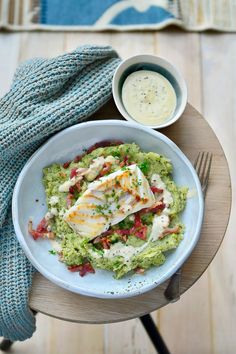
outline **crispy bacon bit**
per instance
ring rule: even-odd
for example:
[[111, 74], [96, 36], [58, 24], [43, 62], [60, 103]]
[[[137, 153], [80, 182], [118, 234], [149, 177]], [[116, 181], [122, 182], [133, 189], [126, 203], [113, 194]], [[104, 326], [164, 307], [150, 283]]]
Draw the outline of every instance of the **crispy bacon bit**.
[[155, 205], [155, 206], [150, 208], [150, 212], [156, 213], [157, 212], [161, 210], [165, 209], [166, 205], [162, 202], [161, 204]]
[[74, 186], [70, 186], [69, 189], [69, 193], [74, 194], [75, 190], [74, 191]]
[[47, 230], [48, 225], [48, 221], [44, 218], [43, 218], [38, 225], [36, 229], [37, 232], [46, 232]]
[[73, 266], [69, 266], [67, 267], [69, 271], [74, 272], [76, 272], [80, 270], [81, 269], [81, 265], [71, 265]]
[[126, 243], [128, 239], [128, 236], [126, 235], [120, 235], [121, 242], [122, 241]]
[[95, 273], [95, 271], [91, 264], [92, 263], [87, 262], [85, 263], [80, 265], [76, 265], [68, 266], [68, 270], [70, 270], [72, 272], [76, 272], [78, 271], [81, 277], [82, 277], [88, 273]]
[[127, 236], [131, 234], [131, 229], [119, 229], [114, 231], [119, 235], [123, 236], [126, 235]]
[[142, 198], [138, 195], [135, 196], [136, 201], [138, 201], [138, 203], [141, 199]]
[[127, 155], [123, 158], [125, 159], [120, 163], [120, 167], [128, 166], [132, 164], [132, 163], [129, 162], [129, 157]]
[[142, 223], [140, 214], [136, 213], [135, 216], [134, 225], [136, 228], [142, 226]]
[[147, 236], [147, 227], [148, 226], [144, 225], [136, 230], [134, 235], [138, 238], [143, 239], [141, 240], [146, 240]]
[[77, 189], [78, 192], [82, 191], [81, 190], [81, 185], [80, 181], [75, 184], [75, 185]]
[[70, 207], [72, 203], [72, 198], [73, 200], [74, 196], [72, 193], [68, 193], [66, 199], [66, 204], [68, 208]]
[[102, 238], [101, 241], [103, 249], [110, 249], [110, 243], [111, 243], [109, 239], [107, 238]]
[[162, 210], [165, 209], [166, 206], [164, 202], [163, 204], [163, 199], [161, 199], [161, 200], [154, 205], [154, 206], [147, 208], [142, 209], [139, 213], [141, 215], [148, 213], [148, 212], [157, 213], [157, 212]]
[[67, 169], [71, 163], [71, 161], [68, 161], [64, 163], [63, 166], [64, 169]]
[[94, 244], [100, 243], [103, 249], [110, 249], [110, 245], [111, 241], [106, 237], [98, 237], [94, 240]]
[[110, 246], [111, 242], [109, 238], [107, 237], [110, 235], [114, 233], [114, 231], [113, 230], [109, 230], [105, 232], [101, 235], [97, 237], [93, 240], [93, 244], [98, 244], [100, 243], [103, 249], [110, 249]]
[[76, 163], [80, 161], [81, 161], [81, 160], [85, 154], [80, 154], [82, 155], [77, 155], [74, 159], [73, 161]]
[[44, 238], [46, 237], [50, 239], [54, 239], [55, 238], [55, 234], [53, 232], [49, 232], [48, 229], [48, 223], [44, 217], [40, 222], [35, 231], [33, 228], [33, 224], [31, 220], [29, 221], [28, 226], [28, 231], [31, 236], [36, 240], [39, 238]]
[[126, 166], [130, 165], [129, 161], [129, 157], [127, 155], [124, 157], [124, 161], [125, 165]]
[[145, 269], [141, 268], [142, 267], [138, 267], [134, 270], [135, 272], [135, 273], [143, 275], [145, 273]]
[[98, 148], [102, 147], [117, 146], [123, 144], [123, 141], [117, 140], [106, 140], [96, 143], [87, 149], [86, 154], [88, 154], [97, 149]]
[[71, 169], [70, 175], [70, 179], [71, 179], [76, 176], [77, 176], [77, 168], [72, 168], [74, 169]]
[[166, 236], [170, 234], [178, 233], [180, 232], [180, 228], [178, 224], [177, 226], [176, 226], [172, 228], [166, 228], [159, 237], [159, 239], [163, 239]]
[[120, 238], [124, 240], [124, 235], [125, 237], [127, 242], [127, 236], [132, 235], [133, 235], [143, 240], [146, 240], [147, 236], [147, 226], [142, 224], [141, 218], [139, 213], [136, 213], [135, 216], [134, 226], [132, 228], [128, 229], [119, 229], [114, 231], [122, 237]]
[[117, 146], [123, 144], [123, 141], [117, 140], [107, 140], [103, 141], [96, 143], [87, 149], [83, 154], [79, 155], [76, 156], [73, 161], [76, 163], [80, 161], [86, 154], [90, 154], [93, 151], [100, 147]]
[[103, 165], [103, 169], [102, 169], [97, 177], [98, 178], [99, 178], [105, 175], [111, 170], [111, 165], [113, 165], [109, 162], [107, 162]]
[[30, 235], [35, 239], [33, 240], [36, 240], [41, 237], [43, 236], [43, 234], [33, 229], [33, 224], [31, 220], [28, 223], [28, 231]]
[[95, 271], [91, 264], [91, 263], [88, 262], [84, 264], [79, 272], [80, 276], [84, 276], [87, 273], [95, 273]]
[[163, 193], [163, 189], [157, 188], [159, 187], [151, 186], [151, 189], [153, 193]]

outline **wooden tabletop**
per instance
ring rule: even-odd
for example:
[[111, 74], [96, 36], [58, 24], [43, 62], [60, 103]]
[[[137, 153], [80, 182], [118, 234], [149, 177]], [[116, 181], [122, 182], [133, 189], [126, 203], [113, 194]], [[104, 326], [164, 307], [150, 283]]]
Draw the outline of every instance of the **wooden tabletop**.
[[[205, 202], [205, 217], [200, 239], [195, 249], [185, 264], [184, 264], [181, 282], [181, 294], [190, 288], [204, 272], [214, 257], [223, 239], [227, 227], [231, 205], [231, 187], [228, 166], [224, 153], [219, 142], [214, 133], [208, 124], [198, 111], [197, 111], [189, 103], [183, 115], [179, 121], [173, 125], [161, 131], [176, 143], [191, 161], [194, 161], [199, 151], [209, 151], [214, 154], [209, 184]], [[140, 316], [160, 308], [167, 304], [167, 302], [163, 294], [168, 282], [166, 282], [149, 292], [142, 295], [126, 299], [99, 299], [80, 295], [72, 293], [53, 284], [38, 273], [34, 277], [33, 284], [30, 296], [30, 305], [32, 309], [42, 313], [69, 321], [84, 323], [106, 323], [122, 321]], [[113, 102], [110, 102], [90, 119], [121, 118], [115, 107]]]

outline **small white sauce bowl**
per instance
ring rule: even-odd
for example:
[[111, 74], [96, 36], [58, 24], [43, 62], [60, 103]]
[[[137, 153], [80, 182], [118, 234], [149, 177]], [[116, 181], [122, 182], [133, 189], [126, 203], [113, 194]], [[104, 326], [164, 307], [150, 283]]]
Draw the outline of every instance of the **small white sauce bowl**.
[[[182, 114], [186, 106], [187, 102], [187, 88], [186, 83], [183, 77], [180, 73], [175, 66], [163, 58], [152, 55], [137, 55], [129, 58], [121, 62], [117, 68], [115, 72], [113, 77], [112, 88], [113, 97], [116, 105], [118, 109], [121, 114], [126, 120], [134, 122], [141, 125], [147, 126], [151, 128], [158, 129], [166, 127], [172, 124], [178, 120]], [[134, 119], [126, 110], [123, 104], [122, 99], [122, 87], [126, 78], [132, 73], [139, 70], [149, 70], [157, 72], [164, 76], [170, 82], [174, 89], [176, 94], [177, 102], [175, 110], [171, 116], [166, 121], [161, 124], [153, 125], [148, 125], [142, 124]]]

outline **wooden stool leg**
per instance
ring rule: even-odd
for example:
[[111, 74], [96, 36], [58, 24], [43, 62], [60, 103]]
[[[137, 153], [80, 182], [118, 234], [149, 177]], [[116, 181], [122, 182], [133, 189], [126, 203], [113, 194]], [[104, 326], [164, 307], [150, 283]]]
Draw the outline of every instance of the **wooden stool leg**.
[[5, 352], [10, 350], [10, 348], [14, 342], [10, 341], [12, 340], [6, 339], [4, 338], [0, 344], [0, 349], [1, 351], [5, 351]]
[[141, 321], [153, 344], [155, 348], [159, 354], [170, 354], [170, 353], [167, 347], [158, 330], [150, 315], [149, 314], [141, 317], [140, 318]]

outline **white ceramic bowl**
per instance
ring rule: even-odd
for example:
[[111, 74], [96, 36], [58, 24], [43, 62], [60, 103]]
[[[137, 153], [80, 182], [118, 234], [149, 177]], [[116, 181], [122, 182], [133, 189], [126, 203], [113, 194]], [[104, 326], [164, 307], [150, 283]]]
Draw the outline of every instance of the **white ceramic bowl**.
[[[189, 161], [177, 146], [170, 140], [162, 134], [145, 127], [128, 122], [115, 120], [108, 120], [104, 121], [96, 121], [79, 124], [64, 130], [53, 137], [39, 149], [33, 155], [26, 164], [20, 174], [14, 190], [12, 205], [13, 221], [17, 237], [28, 258], [41, 274], [58, 285], [71, 291], [85, 295], [103, 298], [119, 298], [137, 295], [152, 289], [166, 280], [179, 268], [191, 253], [199, 238], [203, 216], [203, 201], [200, 183], [194, 169]], [[182, 220], [186, 226], [185, 236], [178, 248], [168, 254], [166, 262], [160, 267], [152, 267], [142, 276], [136, 274], [119, 280], [114, 280], [112, 272], [97, 269], [95, 274], [89, 274], [82, 278], [76, 273], [69, 272], [64, 264], [58, 261], [57, 256], [50, 255], [48, 251], [52, 248], [50, 241], [40, 239], [36, 241], [28, 234], [27, 225], [30, 217], [36, 225], [42, 218], [47, 210], [44, 189], [42, 182], [42, 168], [56, 162], [61, 163], [71, 159], [96, 142], [106, 139], [121, 139], [125, 142], [135, 142], [146, 152], [152, 151], [162, 154], [171, 159], [174, 169], [173, 178], [179, 186], [188, 186], [191, 191], [192, 197], [187, 200], [187, 205], [182, 215]]]
[[142, 125], [129, 115], [124, 106], [122, 100], [122, 87], [127, 76], [136, 71], [141, 70], [148, 70], [155, 71], [161, 74], [169, 80], [175, 91], [177, 99], [177, 104], [174, 113], [170, 116], [168, 120], [162, 124], [154, 125], [147, 127], [158, 129], [163, 128], [172, 124], [178, 120], [182, 114], [186, 106], [187, 102], [187, 87], [185, 81], [183, 77], [180, 73], [175, 66], [163, 58], [152, 55], [138, 55], [129, 58], [121, 62], [114, 73], [112, 85], [113, 98], [118, 109], [121, 114], [126, 120], [134, 122]]

